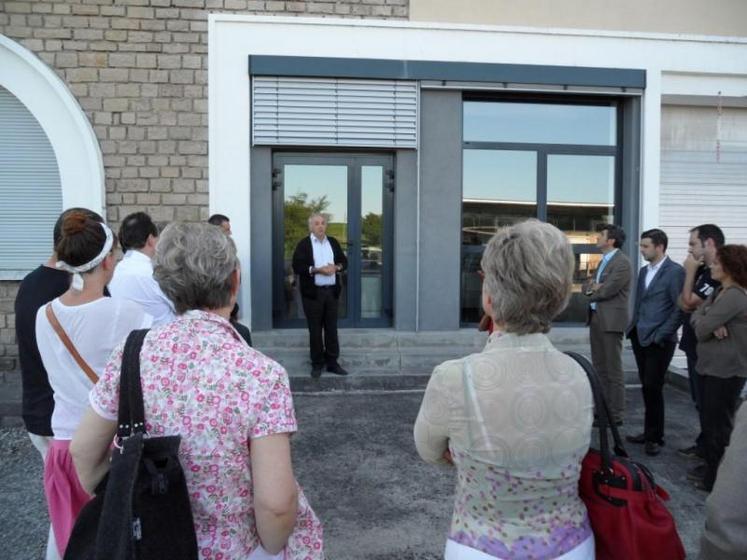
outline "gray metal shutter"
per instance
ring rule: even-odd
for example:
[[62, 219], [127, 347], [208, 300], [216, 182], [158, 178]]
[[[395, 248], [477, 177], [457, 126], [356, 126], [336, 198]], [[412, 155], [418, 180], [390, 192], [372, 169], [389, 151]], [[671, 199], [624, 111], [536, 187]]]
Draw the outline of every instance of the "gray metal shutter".
[[724, 109], [720, 134], [720, 150], [716, 149], [717, 121], [716, 108], [664, 106], [662, 112], [661, 178], [660, 203], [660, 224], [670, 237], [668, 254], [677, 262], [682, 262], [687, 254], [688, 230], [703, 223], [713, 223], [722, 228], [728, 243], [747, 243], [747, 110], [734, 108]]
[[413, 81], [293, 78], [279, 77], [254, 77], [252, 83], [252, 140], [255, 145], [342, 146], [365, 147], [415, 148], [417, 143], [418, 85]]
[[52, 250], [52, 234], [54, 224], [62, 209], [62, 193], [57, 161], [51, 145], [45, 133], [35, 118], [21, 102], [7, 90], [0, 86], [0, 279], [17, 279], [47, 260]]

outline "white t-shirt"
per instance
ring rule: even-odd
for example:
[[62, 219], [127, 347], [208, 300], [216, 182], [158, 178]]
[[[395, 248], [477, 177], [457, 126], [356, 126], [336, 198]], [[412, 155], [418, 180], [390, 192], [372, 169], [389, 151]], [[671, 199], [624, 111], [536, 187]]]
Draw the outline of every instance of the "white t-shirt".
[[[113, 349], [133, 330], [151, 327], [152, 317], [144, 312], [140, 306], [129, 301], [103, 297], [92, 302], [76, 306], [63, 305], [58, 298], [52, 301], [53, 311], [63, 329], [81, 356], [93, 371], [101, 375]], [[41, 306], [36, 317], [36, 333], [38, 348], [54, 394], [54, 409], [51, 421], [54, 438], [60, 440], [70, 440], [78, 426], [88, 405], [88, 394], [94, 385], [75, 361], [52, 327], [46, 315], [46, 306]]]
[[108, 287], [112, 298], [130, 300], [141, 306], [146, 313], [152, 316], [154, 326], [169, 322], [175, 317], [175, 313], [173, 304], [162, 291], [153, 276], [153, 267], [151, 259], [140, 251], [131, 248], [124, 256], [122, 260], [117, 266]]

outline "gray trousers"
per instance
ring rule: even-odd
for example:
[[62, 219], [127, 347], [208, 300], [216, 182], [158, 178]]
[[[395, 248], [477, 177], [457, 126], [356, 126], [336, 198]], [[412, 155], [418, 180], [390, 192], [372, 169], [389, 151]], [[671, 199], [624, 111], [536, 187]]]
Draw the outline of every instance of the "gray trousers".
[[625, 393], [624, 376], [622, 364], [622, 350], [623, 332], [606, 332], [602, 330], [597, 313], [591, 313], [590, 336], [592, 362], [599, 376], [604, 393], [605, 398], [614, 422], [620, 422], [624, 420], [625, 404]]

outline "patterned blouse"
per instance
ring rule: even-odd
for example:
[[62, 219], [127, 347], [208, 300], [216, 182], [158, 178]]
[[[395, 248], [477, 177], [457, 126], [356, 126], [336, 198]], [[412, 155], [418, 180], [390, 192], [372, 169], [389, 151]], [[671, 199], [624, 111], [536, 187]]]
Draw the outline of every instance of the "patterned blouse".
[[496, 333], [491, 335], [483, 351], [459, 360], [447, 361], [435, 369], [429, 382], [414, 429], [417, 450], [425, 461], [442, 464], [444, 451], [450, 450], [457, 473], [455, 503], [449, 539], [497, 558], [545, 560], [559, 557], [573, 549], [592, 535], [585, 506], [577, 494], [581, 463], [590, 443], [593, 402], [591, 390], [584, 371], [577, 363], [554, 348], [544, 334], [518, 335]]
[[[189, 311], [172, 322], [153, 329], [147, 335], [141, 353], [141, 381], [143, 388], [147, 432], [153, 435], [182, 434], [180, 457], [189, 489], [198, 544], [201, 559], [224, 560], [246, 558], [260, 543], [255, 524], [252, 494], [252, 475], [249, 450], [252, 439], [274, 434], [295, 432], [297, 427], [287, 373], [281, 366], [247, 345], [226, 320], [216, 314], [200, 311]], [[299, 506], [296, 526], [285, 550], [285, 560], [318, 560], [323, 558], [322, 527], [299, 487]], [[120, 371], [124, 342], [115, 349], [102, 377], [90, 394], [91, 405], [100, 416], [112, 420], [117, 418]]]

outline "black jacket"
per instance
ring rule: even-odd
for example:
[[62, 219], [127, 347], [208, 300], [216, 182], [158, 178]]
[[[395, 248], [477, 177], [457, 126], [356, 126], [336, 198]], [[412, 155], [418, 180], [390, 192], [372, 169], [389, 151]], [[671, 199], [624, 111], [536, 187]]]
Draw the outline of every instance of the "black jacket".
[[[294, 252], [292, 263], [294, 273], [298, 275], [300, 283], [300, 291], [302, 296], [311, 299], [316, 299], [317, 295], [317, 287], [314, 282], [314, 275], [309, 273], [309, 269], [314, 266], [313, 250], [310, 236], [307, 236], [299, 242]], [[327, 236], [333, 252], [334, 260], [334, 265], [341, 265], [343, 272], [347, 267], [347, 259], [338, 241], [334, 237]], [[341, 289], [341, 279], [339, 273], [335, 275], [335, 297], [339, 297]]]

